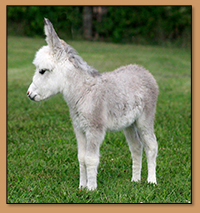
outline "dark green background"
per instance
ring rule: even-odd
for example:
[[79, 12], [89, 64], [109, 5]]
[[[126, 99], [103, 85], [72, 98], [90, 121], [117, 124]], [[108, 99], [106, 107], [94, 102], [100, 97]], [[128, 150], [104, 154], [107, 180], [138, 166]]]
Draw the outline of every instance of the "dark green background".
[[[154, 44], [162, 45], [171, 44], [183, 47], [190, 47], [191, 41], [191, 30], [192, 8], [191, 6], [109, 6], [106, 13], [102, 16], [99, 22], [93, 12], [92, 25], [93, 39], [97, 33], [98, 35], [98, 40], [116, 42], [126, 42], [138, 44]], [[7, 13], [8, 33], [12, 35], [39, 36], [43, 36], [43, 18], [45, 17], [50, 19], [54, 26], [60, 37], [77, 40], [78, 39], [83, 39], [83, 6], [7, 6]]]

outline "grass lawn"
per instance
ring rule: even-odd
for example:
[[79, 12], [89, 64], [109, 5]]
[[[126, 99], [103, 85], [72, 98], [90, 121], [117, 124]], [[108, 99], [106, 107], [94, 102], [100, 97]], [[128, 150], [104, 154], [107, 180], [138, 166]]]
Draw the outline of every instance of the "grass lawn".
[[98, 187], [96, 191], [79, 190], [79, 170], [76, 141], [72, 126], [68, 108], [61, 95], [56, 96], [47, 101], [38, 103], [30, 101], [26, 95], [27, 89], [32, 80], [35, 68], [32, 63], [35, 53], [45, 43], [44, 39], [34, 38], [8, 37], [7, 106], [7, 203], [14, 203], [191, 203], [191, 54], [189, 50], [163, 47], [105, 43], [97, 42], [75, 41], [69, 42], [89, 64], [101, 72], [111, 71], [120, 66], [135, 63], [143, 65], [155, 76], [159, 86], [159, 94], [155, 124], [155, 131], [159, 146], [157, 161], [157, 183], [156, 187], [147, 183], [147, 166], [145, 152], [143, 157], [142, 179], [140, 183], [131, 182], [131, 156], [123, 132], [113, 133], [108, 133], [101, 147], [101, 157], [98, 172]]

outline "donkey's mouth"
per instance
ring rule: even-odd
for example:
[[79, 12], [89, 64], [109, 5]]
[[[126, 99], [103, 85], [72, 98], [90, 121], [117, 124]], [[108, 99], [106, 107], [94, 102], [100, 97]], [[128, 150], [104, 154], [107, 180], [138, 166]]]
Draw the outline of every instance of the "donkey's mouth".
[[36, 94], [33, 96], [31, 96], [31, 94], [29, 92], [28, 90], [27, 95], [32, 101], [35, 101], [35, 97], [38, 96]]
[[36, 95], [32, 97], [29, 95], [28, 97], [33, 101], [35, 101], [35, 97], [38, 95]]

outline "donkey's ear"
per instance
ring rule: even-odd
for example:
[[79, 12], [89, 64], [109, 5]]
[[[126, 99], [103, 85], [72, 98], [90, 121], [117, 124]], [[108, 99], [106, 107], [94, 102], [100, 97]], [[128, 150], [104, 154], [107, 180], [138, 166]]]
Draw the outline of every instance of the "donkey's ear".
[[63, 47], [59, 38], [53, 27], [52, 23], [48, 20], [50, 19], [44, 18], [44, 29], [46, 37], [46, 41], [50, 48], [55, 52], [61, 50], [59, 49], [63, 49]]

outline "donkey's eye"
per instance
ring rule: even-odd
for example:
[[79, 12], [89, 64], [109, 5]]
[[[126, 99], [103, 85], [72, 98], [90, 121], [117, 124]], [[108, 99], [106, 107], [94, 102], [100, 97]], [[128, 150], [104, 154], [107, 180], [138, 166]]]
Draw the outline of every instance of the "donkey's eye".
[[47, 70], [48, 69], [43, 69], [39, 70], [39, 73], [43, 75]]

